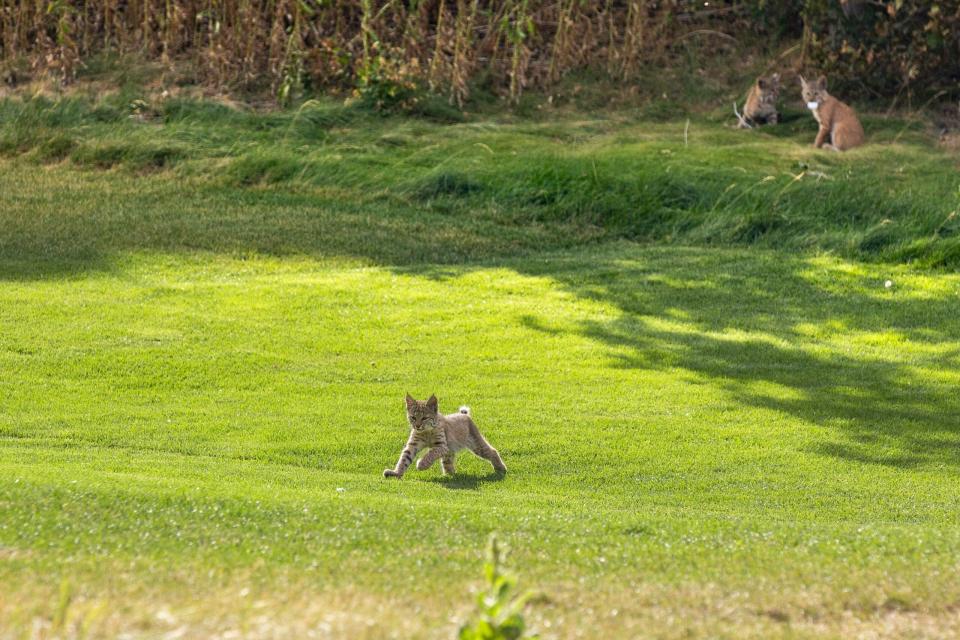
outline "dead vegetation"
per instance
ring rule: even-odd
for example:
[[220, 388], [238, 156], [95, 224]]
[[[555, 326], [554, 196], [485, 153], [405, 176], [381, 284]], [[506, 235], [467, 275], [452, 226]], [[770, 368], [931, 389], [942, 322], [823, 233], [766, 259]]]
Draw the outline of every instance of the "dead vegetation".
[[179, 81], [233, 89], [271, 91], [282, 103], [303, 90], [371, 89], [392, 98], [416, 84], [427, 86], [461, 105], [477, 82], [487, 84], [493, 91], [516, 100], [526, 87], [554, 84], [571, 71], [588, 67], [601, 70], [617, 81], [635, 78], [644, 66], [663, 62], [671, 52], [671, 44], [707, 38], [712, 49], [735, 46], [734, 39], [715, 29], [749, 18], [745, 2], [715, 9], [705, 4], [644, 0], [585, 2], [578, 0], [409, 0], [355, 0], [331, 3], [314, 0], [278, 0], [271, 2], [204, 0], [98, 0], [94, 2], [15, 0], [0, 7], [0, 81], [12, 86], [43, 74], [67, 85], [84, 73], [86, 64], [96, 53], [135, 54], [169, 67], [189, 65], [195, 77], [178, 77]]

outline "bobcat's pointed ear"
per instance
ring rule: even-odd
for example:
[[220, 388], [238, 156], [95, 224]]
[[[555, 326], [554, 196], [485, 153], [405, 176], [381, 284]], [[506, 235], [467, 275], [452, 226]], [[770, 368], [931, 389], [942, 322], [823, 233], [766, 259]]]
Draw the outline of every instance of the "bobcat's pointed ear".
[[435, 412], [438, 410], [438, 401], [435, 395], [431, 395], [429, 399], [427, 400], [426, 404], [427, 408]]
[[767, 81], [763, 78], [758, 78], [757, 83], [757, 87], [762, 90], [766, 89], [768, 85]]
[[798, 78], [801, 83], [801, 85], [805, 87], [808, 84], [804, 77], [802, 75], [798, 74]]
[[817, 80], [817, 84], [822, 90], [826, 90], [827, 86], [827, 79], [825, 75], [821, 75]]
[[415, 406], [416, 402], [414, 398], [408, 393], [407, 392], [405, 400], [407, 409], [410, 410]]
[[774, 73], [771, 77], [773, 84], [778, 85], [780, 82], [780, 74], [778, 73]]

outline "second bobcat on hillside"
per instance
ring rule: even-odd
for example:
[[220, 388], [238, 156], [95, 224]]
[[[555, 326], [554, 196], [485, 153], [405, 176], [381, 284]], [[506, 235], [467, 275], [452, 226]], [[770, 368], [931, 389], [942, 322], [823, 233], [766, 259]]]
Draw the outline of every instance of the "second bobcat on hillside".
[[780, 76], [777, 72], [768, 77], [759, 77], [748, 93], [743, 112], [743, 119], [740, 124], [741, 129], [757, 124], [775, 124], [779, 122], [779, 113], [777, 109], [780, 87]]
[[865, 134], [856, 113], [851, 107], [829, 94], [826, 89], [827, 85], [826, 76], [820, 76], [816, 81], [808, 82], [801, 76], [802, 93], [803, 99], [819, 124], [819, 130], [814, 142], [816, 148], [826, 148], [838, 151], [842, 151], [865, 144]]

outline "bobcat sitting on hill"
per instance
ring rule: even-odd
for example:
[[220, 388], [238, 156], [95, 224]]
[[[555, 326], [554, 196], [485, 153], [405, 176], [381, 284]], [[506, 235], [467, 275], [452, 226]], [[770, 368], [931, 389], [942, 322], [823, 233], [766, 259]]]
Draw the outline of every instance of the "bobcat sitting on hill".
[[744, 105], [743, 116], [739, 124], [739, 128], [747, 128], [755, 124], [775, 124], [779, 122], [779, 114], [777, 109], [780, 87], [780, 76], [777, 72], [771, 76], [758, 78], [751, 88]]
[[827, 85], [825, 76], [821, 76], [817, 81], [808, 82], [800, 75], [803, 99], [819, 124], [819, 130], [814, 143], [815, 148], [823, 147], [837, 151], [842, 151], [865, 144], [864, 131], [855, 111], [849, 106], [827, 93]]
[[430, 448], [417, 464], [417, 470], [425, 470], [432, 466], [436, 460], [440, 459], [444, 474], [452, 475], [455, 470], [454, 458], [457, 451], [466, 448], [476, 455], [490, 461], [497, 473], [505, 473], [506, 469], [499, 454], [484, 438], [471, 418], [469, 408], [463, 406], [458, 413], [447, 415], [439, 414], [437, 398], [433, 395], [425, 402], [417, 401], [407, 393], [406, 400], [407, 416], [411, 429], [410, 436], [394, 469], [384, 469], [383, 476], [400, 478], [422, 448]]

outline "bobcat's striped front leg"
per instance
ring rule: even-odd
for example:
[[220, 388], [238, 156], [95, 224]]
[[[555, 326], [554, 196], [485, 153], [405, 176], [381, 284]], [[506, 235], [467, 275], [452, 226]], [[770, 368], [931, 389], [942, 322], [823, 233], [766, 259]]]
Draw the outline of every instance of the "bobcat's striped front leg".
[[420, 443], [412, 433], [402, 452], [394, 469], [385, 469], [383, 473], [384, 477], [394, 477], [401, 478], [406, 470], [413, 460], [421, 447]]
[[441, 431], [436, 434], [436, 437], [430, 445], [431, 449], [417, 462], [417, 469], [422, 471], [430, 468], [436, 460], [442, 458], [450, 453], [448, 449], [445, 434]]
[[431, 448], [418, 462], [417, 465], [417, 469], [421, 471], [429, 469], [433, 465], [436, 460], [449, 455], [449, 450], [445, 444]]

